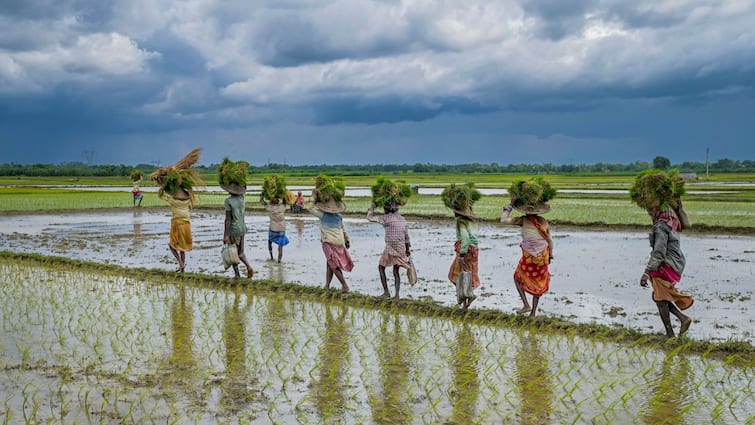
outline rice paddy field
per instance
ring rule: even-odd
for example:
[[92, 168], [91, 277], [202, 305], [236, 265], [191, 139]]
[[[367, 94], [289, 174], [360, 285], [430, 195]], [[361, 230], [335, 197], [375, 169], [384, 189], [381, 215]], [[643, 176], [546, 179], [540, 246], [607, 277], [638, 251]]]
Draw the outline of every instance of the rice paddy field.
[[551, 333], [442, 312], [407, 311], [395, 305], [376, 307], [359, 299], [329, 297], [322, 293], [303, 294], [256, 285], [223, 285], [215, 279], [173, 277], [168, 273], [129, 274], [117, 268], [86, 265], [64, 267], [55, 261], [0, 259], [1, 318], [0, 423], [391, 423], [455, 423], [598, 424], [639, 423], [730, 424], [755, 422], [752, 364], [742, 364], [738, 356], [721, 357], [685, 353], [684, 345], [668, 350], [566, 333]]
[[[696, 228], [682, 235], [682, 247], [689, 259], [683, 289], [695, 295], [694, 322], [687, 336], [666, 340], [649, 294], [636, 284], [648, 254], [649, 217], [627, 199], [632, 176], [553, 177], [554, 186], [561, 191], [547, 217], [553, 223], [556, 252], [551, 290], [542, 300], [538, 318], [530, 319], [510, 313], [518, 303], [510, 277], [518, 259], [518, 231], [498, 223], [501, 208], [509, 201], [504, 190], [516, 176], [412, 176], [406, 181], [422, 185], [420, 192], [401, 212], [409, 219], [420, 282], [402, 286], [401, 301], [380, 300], [376, 266], [383, 245], [381, 228], [364, 220], [370, 198], [363, 193], [375, 178], [347, 177], [347, 221], [356, 268], [347, 275], [352, 294], [321, 290], [324, 269], [316, 221], [307, 215], [289, 217], [289, 238], [283, 264], [267, 261], [266, 222], [252, 182], [248, 199], [248, 254], [255, 269], [255, 278], [236, 281], [219, 264], [223, 193], [209, 186], [192, 218], [196, 249], [188, 254], [188, 273], [179, 276], [166, 245], [170, 211], [147, 185], [143, 208], [131, 208], [130, 182], [103, 178], [73, 182], [56, 179], [0, 180], [0, 424], [142, 424], [490, 424], [755, 424], [755, 351], [753, 347], [755, 320], [755, 176], [739, 175], [690, 183], [684, 205]], [[468, 312], [457, 309], [446, 277], [453, 237], [450, 216], [435, 191], [450, 182], [476, 181], [485, 195], [474, 210], [482, 219], [480, 238], [481, 291]], [[311, 178], [287, 178], [293, 188], [311, 189]]]

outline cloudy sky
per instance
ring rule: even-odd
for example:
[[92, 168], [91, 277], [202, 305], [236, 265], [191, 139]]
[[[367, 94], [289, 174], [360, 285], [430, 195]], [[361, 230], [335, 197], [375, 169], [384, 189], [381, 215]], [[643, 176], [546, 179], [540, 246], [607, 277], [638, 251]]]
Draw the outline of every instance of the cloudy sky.
[[577, 163], [650, 161], [659, 154], [675, 162], [704, 160], [707, 146], [712, 159], [755, 159], [755, 0], [373, 0], [1, 0], [0, 5], [0, 163], [55, 163], [74, 161], [114, 164], [171, 163], [194, 147], [204, 147], [201, 164], [218, 163], [225, 156], [259, 165], [269, 162], [293, 164], [482, 163]]

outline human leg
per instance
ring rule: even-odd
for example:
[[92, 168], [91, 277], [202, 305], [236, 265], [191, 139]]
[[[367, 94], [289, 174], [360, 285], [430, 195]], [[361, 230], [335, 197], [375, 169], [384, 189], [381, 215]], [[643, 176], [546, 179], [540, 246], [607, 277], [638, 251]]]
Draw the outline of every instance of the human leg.
[[180, 252], [171, 246], [169, 244], [169, 248], [172, 254], [177, 261], [179, 266], [177, 270], [175, 271], [182, 272], [184, 269], [184, 262], [182, 261], [182, 257]]
[[660, 316], [666, 331], [666, 336], [669, 338], [675, 336], [671, 322], [669, 312], [670, 311], [669, 307], [670, 303], [667, 301], [656, 301]]
[[283, 255], [283, 247], [284, 246], [280, 245], [278, 247], [278, 260], [277, 258], [278, 263], [282, 263], [281, 262]]
[[381, 283], [383, 289], [383, 293], [381, 296], [382, 298], [386, 298], [390, 297], [390, 293], [387, 284], [387, 279], [385, 269], [385, 267], [381, 265], [378, 266], [379, 275]]
[[268, 240], [268, 247], [270, 259], [271, 260], [275, 259], [273, 257], [272, 241]]
[[523, 314], [531, 311], [530, 305], [526, 297], [526, 295], [520, 283], [515, 278], [514, 280], [515, 286], [523, 304], [522, 308], [516, 310], [518, 314]]
[[684, 334], [689, 328], [692, 322], [692, 318], [682, 313], [680, 309], [672, 302], [667, 301], [670, 313], [674, 314], [680, 321], [681, 325], [679, 333], [680, 336]]
[[531, 317], [535, 316], [537, 310], [540, 297], [540, 296], [533, 295], [532, 302], [532, 309], [529, 316]]
[[325, 290], [329, 289], [333, 276], [333, 271], [326, 263], [326, 282], [324, 288]]
[[332, 275], [335, 275], [337, 279], [338, 279], [342, 286], [342, 292], [347, 294], [350, 290], [346, 282], [342, 272], [340, 268], [336, 268], [336, 269], [332, 271]]
[[393, 269], [393, 273], [395, 285], [395, 296], [394, 294], [395, 299], [399, 300], [400, 284], [400, 273], [399, 266], [394, 264]]

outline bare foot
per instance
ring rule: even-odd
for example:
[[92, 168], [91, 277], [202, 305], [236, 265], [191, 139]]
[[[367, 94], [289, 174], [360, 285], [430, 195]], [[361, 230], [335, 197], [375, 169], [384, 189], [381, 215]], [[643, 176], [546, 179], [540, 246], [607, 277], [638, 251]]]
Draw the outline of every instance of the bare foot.
[[386, 292], [385, 292], [378, 297], [380, 298], [388, 298], [390, 297], [390, 293]]
[[246, 277], [251, 279], [253, 276], [254, 272], [252, 268], [248, 268], [246, 274], [248, 276]]
[[344, 294], [346, 294], [350, 292], [350, 288], [347, 286], [343, 286], [341, 292]]
[[527, 313], [531, 311], [531, 307], [530, 306], [526, 306], [519, 309], [515, 310], [517, 314], [523, 314]]

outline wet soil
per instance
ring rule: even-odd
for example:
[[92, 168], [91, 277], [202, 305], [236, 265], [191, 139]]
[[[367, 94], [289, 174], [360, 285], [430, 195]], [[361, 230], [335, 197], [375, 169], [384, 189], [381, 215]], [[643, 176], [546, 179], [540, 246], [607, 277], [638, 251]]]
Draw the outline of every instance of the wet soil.
[[[649, 289], [641, 288], [638, 283], [650, 251], [645, 230], [586, 230], [569, 226], [554, 226], [555, 259], [551, 266], [551, 291], [542, 298], [538, 314], [583, 323], [593, 323], [636, 329], [649, 333], [663, 332]], [[131, 267], [143, 267], [173, 270], [177, 266], [167, 247], [170, 213], [164, 209], [91, 211], [0, 215], [0, 249], [59, 256]], [[695, 319], [688, 334], [691, 339], [713, 341], [740, 340], [753, 343], [755, 285], [752, 278], [755, 265], [755, 236], [696, 233], [682, 235], [682, 247], [687, 257], [687, 268], [679, 288], [695, 297], [695, 305], [686, 312]], [[287, 233], [291, 242], [284, 250], [283, 262], [270, 261], [267, 248], [267, 216], [248, 214], [246, 250], [255, 272], [255, 278], [320, 286], [324, 283], [325, 268], [316, 219], [305, 214], [289, 217]], [[414, 263], [419, 273], [419, 283], [409, 287], [402, 272], [401, 298], [433, 301], [448, 306], [455, 305], [455, 290], [446, 277], [453, 254], [454, 229], [451, 221], [442, 219], [410, 220]], [[520, 255], [518, 228], [482, 222], [479, 233], [481, 286], [477, 299], [470, 308], [487, 308], [510, 312], [521, 306], [511, 278]], [[377, 274], [377, 260], [383, 248], [383, 228], [358, 216], [350, 216], [345, 220], [352, 244], [350, 251], [356, 268], [345, 276], [352, 290], [365, 294], [379, 295], [382, 291]], [[199, 210], [192, 215], [194, 250], [187, 254], [187, 271], [232, 277], [230, 271], [225, 271], [220, 262], [223, 217], [221, 211]]]

